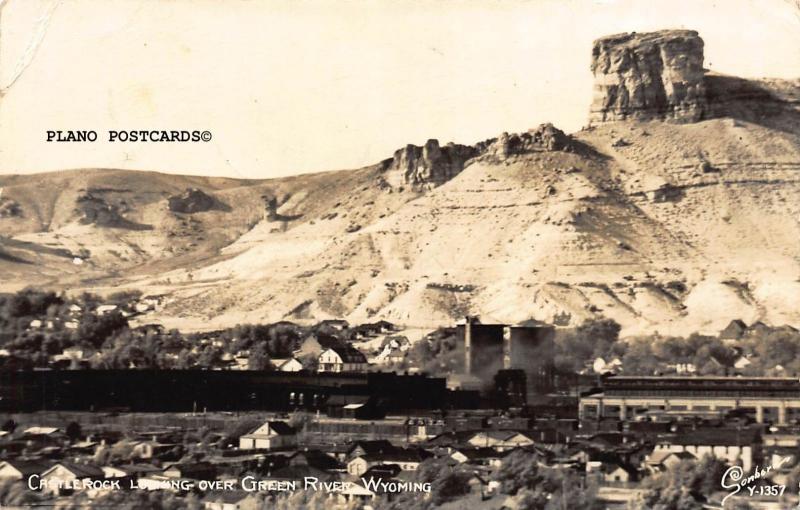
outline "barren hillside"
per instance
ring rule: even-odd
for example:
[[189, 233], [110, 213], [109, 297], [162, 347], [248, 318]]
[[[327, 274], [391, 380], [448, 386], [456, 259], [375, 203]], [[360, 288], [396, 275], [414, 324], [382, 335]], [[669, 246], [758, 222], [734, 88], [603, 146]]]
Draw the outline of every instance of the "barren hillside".
[[[609, 316], [623, 324], [625, 335], [658, 330], [663, 333], [716, 332], [734, 318], [800, 326], [800, 143], [799, 82], [753, 81], [702, 73], [702, 42], [695, 32], [678, 31], [603, 39], [596, 44], [592, 67], [597, 83], [591, 127], [569, 136], [549, 125], [467, 146], [429, 142], [400, 149], [393, 157], [368, 168], [261, 181], [243, 181], [108, 170], [79, 170], [55, 174], [0, 177], [0, 277], [6, 290], [34, 283], [65, 287], [71, 291], [133, 288], [170, 297], [164, 310], [141, 319], [189, 329], [212, 328], [236, 323], [345, 317], [353, 321], [383, 319], [421, 328], [447, 324], [468, 313], [489, 320], [516, 322], [530, 318], [570, 325], [592, 316]], [[679, 58], [681, 52], [698, 52], [690, 58]]]

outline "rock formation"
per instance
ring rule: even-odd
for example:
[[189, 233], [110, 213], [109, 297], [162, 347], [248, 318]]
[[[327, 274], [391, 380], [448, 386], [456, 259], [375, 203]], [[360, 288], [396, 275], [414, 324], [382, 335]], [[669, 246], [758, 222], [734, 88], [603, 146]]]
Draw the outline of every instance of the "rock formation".
[[215, 202], [214, 198], [205, 193], [201, 190], [194, 188], [189, 188], [182, 195], [169, 197], [168, 206], [171, 212], [185, 213], [192, 214], [190, 213], [202, 212], [210, 210], [215, 206]]
[[512, 134], [504, 133], [495, 141], [490, 146], [489, 152], [493, 152], [497, 157], [504, 158], [516, 154], [521, 154], [533, 152], [552, 151], [571, 151], [570, 137], [562, 131], [551, 124], [547, 123], [540, 126], [527, 132], [518, 134]]
[[394, 153], [394, 157], [383, 162], [382, 167], [386, 174], [386, 181], [395, 188], [404, 185], [419, 186], [442, 184], [455, 176], [463, 170], [466, 161], [478, 155], [479, 151], [474, 147], [450, 143], [440, 148], [438, 140], [430, 139], [422, 147], [410, 144]]
[[663, 119], [684, 122], [693, 122], [701, 119], [707, 109], [703, 62], [703, 41], [695, 31], [685, 30], [665, 30], [651, 33], [631, 33], [608, 36], [594, 41], [591, 69], [594, 75], [594, 95], [590, 116], [591, 123], [631, 119]]

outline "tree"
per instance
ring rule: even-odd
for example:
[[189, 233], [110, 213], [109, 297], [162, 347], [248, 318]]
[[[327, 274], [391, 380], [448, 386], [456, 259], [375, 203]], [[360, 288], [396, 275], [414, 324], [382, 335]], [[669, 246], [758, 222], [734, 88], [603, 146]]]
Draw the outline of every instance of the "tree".
[[100, 348], [107, 339], [117, 332], [128, 327], [128, 321], [119, 311], [115, 310], [100, 316], [89, 314], [83, 317], [77, 330], [77, 338], [95, 348]]
[[514, 495], [522, 489], [532, 489], [538, 484], [540, 480], [538, 457], [536, 454], [520, 450], [516, 450], [506, 457], [497, 471], [494, 478], [501, 483], [501, 490], [507, 494]]
[[268, 370], [272, 368], [266, 346], [264, 342], [257, 343], [250, 350], [250, 354], [248, 360], [248, 370]]
[[72, 420], [67, 426], [65, 432], [70, 441], [74, 442], [82, 436], [82, 430], [80, 424]]
[[4, 508], [9, 507], [18, 507], [20, 508], [36, 506], [40, 499], [39, 493], [29, 490], [24, 482], [7, 479], [0, 482], [0, 507]]
[[606, 357], [618, 342], [621, 325], [610, 319], [588, 319], [572, 331], [560, 332], [556, 338], [556, 366], [564, 370], [578, 371], [582, 369], [585, 362], [600, 357]]
[[703, 508], [702, 499], [716, 491], [720, 490], [720, 481], [727, 465], [719, 459], [707, 455], [699, 461], [683, 461], [673, 466], [662, 474], [646, 479], [643, 485], [644, 490], [636, 504], [636, 508], [641, 509], [678, 510], [699, 510]]
[[413, 482], [432, 484], [429, 497], [423, 498], [420, 494], [411, 492], [401, 494], [389, 501], [388, 498], [382, 498], [377, 506], [382, 510], [427, 510], [436, 508], [446, 503], [457, 499], [469, 492], [469, 482], [471, 475], [457, 467], [450, 466], [445, 458], [432, 458], [422, 462], [414, 474]]

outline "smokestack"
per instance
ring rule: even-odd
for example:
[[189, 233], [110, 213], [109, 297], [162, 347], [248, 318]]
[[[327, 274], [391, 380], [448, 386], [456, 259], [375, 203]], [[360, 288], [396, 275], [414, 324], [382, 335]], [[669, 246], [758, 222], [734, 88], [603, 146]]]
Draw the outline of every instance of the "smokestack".
[[503, 326], [503, 368], [507, 370], [512, 368], [511, 360], [513, 345], [512, 347], [511, 326]]
[[472, 374], [471, 359], [471, 352], [472, 332], [471, 328], [472, 322], [470, 316], [465, 316], [465, 328], [464, 332], [465, 350], [465, 374]]

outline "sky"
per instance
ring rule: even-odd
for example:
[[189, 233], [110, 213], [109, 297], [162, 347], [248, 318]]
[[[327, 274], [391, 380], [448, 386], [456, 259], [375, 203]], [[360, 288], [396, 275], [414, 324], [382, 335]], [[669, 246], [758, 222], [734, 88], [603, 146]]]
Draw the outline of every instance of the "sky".
[[[76, 168], [118, 168], [245, 178], [267, 178], [309, 172], [363, 167], [380, 161], [408, 143], [423, 144], [428, 138], [470, 144], [506, 132], [520, 132], [549, 121], [569, 133], [586, 124], [593, 83], [589, 68], [592, 40], [607, 34], [674, 28], [698, 29], [705, 42], [705, 66], [713, 71], [745, 77], [800, 78], [800, 9], [794, 0], [449, 0], [313, 1], [291, 0], [0, 0], [0, 174], [27, 173]], [[106, 142], [107, 130], [210, 130], [211, 141], [179, 143]], [[96, 130], [97, 143], [46, 142], [47, 130]]]

